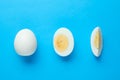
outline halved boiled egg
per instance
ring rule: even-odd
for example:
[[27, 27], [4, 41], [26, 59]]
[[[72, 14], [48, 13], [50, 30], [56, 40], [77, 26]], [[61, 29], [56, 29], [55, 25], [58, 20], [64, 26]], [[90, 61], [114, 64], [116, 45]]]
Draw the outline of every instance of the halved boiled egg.
[[60, 56], [64, 57], [70, 55], [73, 50], [74, 46], [74, 39], [72, 34], [71, 31], [66, 28], [63, 27], [63, 28], [58, 29], [55, 33], [54, 35], [53, 42], [55, 52]]
[[96, 27], [93, 31], [91, 35], [91, 47], [93, 54], [97, 57], [99, 57], [101, 53], [102, 49], [102, 35], [100, 27]]

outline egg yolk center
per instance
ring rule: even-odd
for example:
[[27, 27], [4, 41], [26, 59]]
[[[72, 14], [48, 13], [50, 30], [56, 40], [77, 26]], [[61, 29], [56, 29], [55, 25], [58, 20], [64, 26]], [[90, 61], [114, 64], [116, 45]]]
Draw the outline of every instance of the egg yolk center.
[[98, 50], [100, 48], [101, 44], [101, 38], [100, 31], [98, 30], [95, 35], [94, 40], [94, 45]]
[[68, 43], [69, 45], [68, 39], [66, 35], [60, 34], [61, 35], [57, 35], [55, 38], [55, 42], [53, 43], [55, 43], [55, 47], [59, 52], [63, 52], [64, 51], [68, 48]]

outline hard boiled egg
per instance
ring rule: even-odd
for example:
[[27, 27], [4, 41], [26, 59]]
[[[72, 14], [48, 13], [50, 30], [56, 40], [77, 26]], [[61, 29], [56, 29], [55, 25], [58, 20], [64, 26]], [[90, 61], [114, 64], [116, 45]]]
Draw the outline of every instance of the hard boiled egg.
[[36, 38], [34, 34], [31, 30], [27, 29], [23, 29], [19, 31], [16, 36], [14, 41], [14, 45], [15, 51], [16, 51], [18, 55], [25, 56], [29, 56], [33, 54], [36, 50], [37, 46], [37, 42]]
[[93, 54], [97, 57], [99, 57], [101, 53], [102, 49], [102, 35], [100, 27], [96, 27], [92, 32], [91, 37], [91, 47]]
[[53, 40], [54, 49], [56, 53], [60, 56], [64, 57], [70, 55], [73, 50], [74, 46], [74, 39], [72, 34], [71, 31], [66, 28], [63, 27], [59, 29], [55, 32]]

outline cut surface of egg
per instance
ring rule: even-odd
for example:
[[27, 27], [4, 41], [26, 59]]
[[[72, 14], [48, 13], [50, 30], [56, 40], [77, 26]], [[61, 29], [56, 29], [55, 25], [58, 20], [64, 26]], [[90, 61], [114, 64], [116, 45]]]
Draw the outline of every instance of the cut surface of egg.
[[103, 44], [102, 41], [102, 35], [100, 27], [96, 27], [92, 32], [91, 37], [91, 47], [93, 54], [97, 57], [99, 57], [101, 53]]
[[37, 42], [36, 38], [34, 34], [31, 30], [27, 29], [23, 29], [19, 31], [16, 36], [14, 41], [14, 45], [15, 51], [16, 51], [18, 55], [25, 56], [29, 56], [33, 54], [36, 50], [37, 46]]
[[54, 49], [56, 53], [60, 56], [64, 57], [70, 55], [72, 53], [74, 46], [74, 39], [72, 33], [70, 32], [71, 31], [66, 28], [63, 27], [59, 29], [55, 32], [53, 40]]

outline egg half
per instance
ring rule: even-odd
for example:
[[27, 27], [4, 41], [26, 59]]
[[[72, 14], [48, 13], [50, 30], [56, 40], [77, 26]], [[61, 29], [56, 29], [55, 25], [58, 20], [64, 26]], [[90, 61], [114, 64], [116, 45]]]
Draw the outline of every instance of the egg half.
[[103, 44], [102, 37], [102, 33], [100, 27], [96, 27], [92, 32], [91, 37], [91, 47], [93, 54], [97, 57], [99, 57], [101, 53]]
[[63, 27], [59, 29], [55, 32], [53, 40], [54, 49], [56, 53], [60, 56], [64, 57], [70, 55], [72, 53], [74, 46], [74, 39], [72, 34], [71, 31], [66, 28]]
[[29, 56], [33, 54], [36, 50], [37, 46], [37, 42], [36, 38], [34, 34], [31, 30], [27, 29], [23, 29], [19, 31], [16, 36], [14, 41], [14, 45], [15, 51], [16, 51], [18, 55], [25, 56]]

